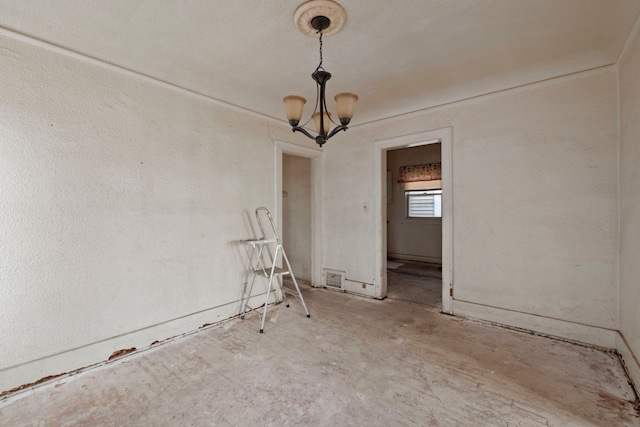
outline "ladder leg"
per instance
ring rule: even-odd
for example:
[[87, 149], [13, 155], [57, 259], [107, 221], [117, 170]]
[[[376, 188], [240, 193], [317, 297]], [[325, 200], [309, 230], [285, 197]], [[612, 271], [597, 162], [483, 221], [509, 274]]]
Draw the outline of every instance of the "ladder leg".
[[264, 331], [265, 322], [266, 318], [268, 305], [273, 281], [273, 267], [272, 269], [272, 273], [269, 278], [269, 282], [263, 312], [262, 318], [261, 320], [260, 333], [263, 333]]
[[245, 319], [243, 318], [245, 317], [249, 299], [250, 299], [252, 291], [255, 281], [256, 274], [254, 272], [252, 279], [249, 289], [249, 290], [245, 297], [245, 295], [243, 295], [243, 301], [241, 311], [241, 319]]
[[[283, 302], [285, 303], [286, 307], [289, 307], [289, 303], [287, 302], [286, 297], [284, 290], [282, 274], [276, 274], [277, 278], [277, 284], [275, 284], [275, 288], [276, 294], [275, 292], [276, 303], [280, 302], [278, 295], [278, 291], [280, 291], [281, 297]], [[276, 244], [274, 256], [270, 257], [270, 259], [274, 268], [271, 273], [272, 277], [274, 275], [275, 267], [275, 261], [277, 258], [279, 251], [285, 252], [284, 250], [279, 242]]]
[[282, 275], [278, 275], [278, 283], [282, 297], [282, 301], [284, 302], [286, 307], [290, 307], [289, 303], [286, 298], [286, 293], [284, 287], [284, 282], [283, 277]]
[[285, 261], [296, 290], [300, 301], [308, 318], [310, 317], [310, 314], [305, 303], [300, 289], [294, 274], [291, 267], [287, 256], [283, 248], [282, 253], [283, 257]]
[[[250, 299], [253, 287], [255, 280], [255, 275], [253, 263], [253, 259], [256, 246], [252, 244], [252, 249], [250, 250], [246, 248], [247, 255], [249, 259], [249, 266], [246, 273], [245, 278], [243, 289], [241, 297], [242, 299], [241, 310], [240, 315], [241, 319], [244, 319], [247, 310], [248, 304], [248, 300]], [[252, 275], [251, 285], [249, 285], [249, 276]], [[247, 285], [248, 286], [248, 294], [247, 291]]]

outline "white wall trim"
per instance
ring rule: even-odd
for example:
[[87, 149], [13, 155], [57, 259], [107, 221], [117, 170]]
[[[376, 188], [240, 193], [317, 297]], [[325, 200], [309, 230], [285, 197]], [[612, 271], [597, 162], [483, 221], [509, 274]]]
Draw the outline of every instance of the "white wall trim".
[[617, 65], [623, 60], [627, 53], [636, 36], [640, 30], [640, 13], [636, 18], [636, 19], [622, 47], [617, 56], [615, 63]]
[[374, 166], [373, 171], [373, 180], [374, 186], [372, 207], [375, 221], [373, 255], [375, 260], [374, 285], [374, 298], [384, 298], [387, 294], [386, 267], [387, 250], [386, 231], [387, 227], [386, 180], [386, 152], [391, 149], [405, 148], [412, 144], [418, 144], [422, 142], [441, 142], [442, 182], [443, 197], [442, 236], [442, 276], [443, 281], [442, 296], [443, 312], [452, 314], [450, 290], [453, 283], [453, 230], [452, 215], [453, 211], [452, 194], [452, 127], [448, 127], [439, 129], [374, 141], [373, 151]]
[[237, 105], [216, 98], [196, 90], [185, 87], [136, 71], [127, 68], [65, 47], [5, 28], [0, 27], [0, 35], [9, 38], [26, 43], [30, 45], [45, 49], [52, 52], [103, 68], [138, 79], [150, 82], [178, 92], [208, 101], [216, 105], [247, 114], [251, 116], [271, 122], [285, 127], [290, 128], [286, 120], [277, 118]]
[[456, 316], [461, 316], [479, 320], [487, 321], [498, 324], [532, 331], [546, 335], [556, 337], [609, 349], [616, 349], [616, 338], [618, 334], [616, 330], [581, 324], [573, 322], [505, 309], [467, 302], [453, 299], [452, 308]]
[[439, 264], [442, 262], [442, 258], [433, 257], [429, 256], [416, 255], [397, 253], [388, 251], [388, 256], [389, 256], [400, 261], [406, 260], [407, 261], [415, 261], [429, 263]]
[[558, 76], [551, 77], [540, 80], [509, 87], [486, 92], [482, 92], [474, 95], [430, 105], [425, 107], [390, 116], [377, 118], [365, 122], [350, 124], [350, 128], [359, 130], [374, 126], [386, 125], [401, 120], [416, 118], [423, 115], [427, 112], [439, 111], [454, 105], [480, 99], [490, 99], [494, 97], [502, 96], [506, 93], [517, 93], [521, 91], [526, 91], [549, 84], [561, 83], [568, 81], [577, 77], [588, 76], [592, 74], [599, 73], [609, 68], [615, 69], [615, 63], [603, 65]]
[[[123, 349], [136, 348], [135, 354], [155, 347], [152, 343], [158, 341], [165, 343], [177, 338], [197, 332], [206, 325], [213, 325], [237, 316], [240, 310], [241, 301], [237, 300], [216, 307], [212, 307], [201, 311], [140, 329], [51, 355], [36, 359], [0, 370], [0, 393], [28, 384], [34, 383], [45, 377], [61, 375], [50, 381], [56, 381], [87, 370], [102, 366], [113, 352]], [[265, 292], [252, 296], [251, 303], [255, 304], [264, 303]], [[43, 386], [48, 385], [49, 381], [36, 385]], [[5, 398], [14, 397], [12, 393]], [[36, 386], [25, 388], [28, 390]]]
[[616, 349], [622, 358], [626, 369], [637, 393], [640, 393], [640, 361], [633, 351], [630, 347], [626, 339], [622, 333], [619, 330], [616, 335]]
[[278, 230], [282, 230], [283, 222], [282, 211], [283, 171], [283, 155], [288, 154], [308, 158], [311, 160], [311, 224], [312, 228], [311, 233], [311, 285], [315, 287], [322, 287], [322, 271], [324, 259], [323, 254], [323, 238], [324, 234], [323, 225], [324, 199], [323, 194], [323, 152], [321, 149], [311, 148], [277, 140], [275, 153], [276, 175], [275, 179], [276, 199], [276, 210], [275, 214]]

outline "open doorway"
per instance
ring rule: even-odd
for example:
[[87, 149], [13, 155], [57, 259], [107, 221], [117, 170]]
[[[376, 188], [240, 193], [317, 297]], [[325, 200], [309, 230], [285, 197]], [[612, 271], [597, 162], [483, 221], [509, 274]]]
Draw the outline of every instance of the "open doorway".
[[311, 283], [311, 159], [304, 157], [284, 153], [282, 159], [282, 241], [292, 268], [297, 279], [304, 282]]
[[[442, 129], [380, 140], [374, 142], [374, 182], [378, 183], [374, 192], [373, 207], [375, 215], [376, 230], [374, 244], [375, 267], [376, 275], [374, 279], [375, 298], [383, 298], [388, 295], [387, 258], [389, 254], [401, 254], [401, 246], [394, 246], [396, 242], [391, 242], [391, 252], [388, 251], [389, 241], [388, 230], [388, 192], [392, 192], [389, 198], [400, 197], [404, 204], [410, 202], [406, 199], [415, 197], [416, 206], [412, 207], [419, 210], [420, 202], [430, 201], [435, 203], [439, 198], [440, 206], [441, 225], [440, 256], [441, 278], [434, 278], [440, 281], [441, 311], [451, 314], [451, 302], [453, 298], [453, 276], [452, 217], [451, 140], [451, 127]], [[430, 188], [411, 195], [405, 192], [412, 192], [411, 188], [403, 188], [401, 195], [393, 193], [393, 175], [387, 175], [387, 151], [418, 147], [433, 144], [440, 144], [440, 189]], [[438, 271], [437, 257], [421, 256], [409, 258], [404, 253], [407, 262], [417, 262], [435, 264], [435, 270]], [[410, 162], [406, 166], [412, 166], [418, 163]], [[408, 205], [403, 205], [403, 209], [409, 209]]]
[[322, 264], [323, 260], [322, 241], [322, 167], [322, 150], [304, 147], [289, 143], [276, 141], [276, 220], [278, 229], [281, 233], [284, 247], [296, 278], [309, 283], [315, 287], [322, 286]]
[[387, 297], [422, 304], [438, 311], [442, 311], [442, 196], [441, 163], [441, 142], [433, 143], [411, 147], [387, 150]]

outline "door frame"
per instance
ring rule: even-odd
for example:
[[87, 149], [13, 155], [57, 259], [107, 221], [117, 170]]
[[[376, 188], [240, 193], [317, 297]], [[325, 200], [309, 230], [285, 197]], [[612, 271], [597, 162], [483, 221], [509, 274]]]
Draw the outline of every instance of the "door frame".
[[283, 156], [286, 154], [309, 158], [311, 165], [310, 169], [311, 192], [310, 196], [311, 202], [311, 286], [316, 287], [322, 287], [323, 245], [323, 213], [324, 209], [323, 202], [323, 151], [319, 149], [306, 147], [282, 141], [276, 141], [275, 148], [275, 175], [276, 219], [278, 230], [282, 230], [283, 223], [282, 206], [283, 180]]
[[387, 294], [387, 227], [386, 184], [387, 150], [405, 148], [439, 142], [441, 143], [442, 189], [442, 309], [444, 313], [452, 314], [453, 284], [453, 209], [452, 186], [452, 127], [447, 127], [439, 129], [378, 140], [374, 142], [373, 153], [374, 163], [373, 174], [374, 190], [373, 207], [375, 225], [374, 242], [375, 275], [374, 282], [374, 293], [376, 298], [384, 298]]

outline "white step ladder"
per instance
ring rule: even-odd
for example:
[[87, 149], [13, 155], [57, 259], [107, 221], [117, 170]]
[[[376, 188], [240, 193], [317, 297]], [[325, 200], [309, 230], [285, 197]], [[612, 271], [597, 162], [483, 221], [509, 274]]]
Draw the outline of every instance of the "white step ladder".
[[[263, 312], [261, 320], [260, 333], [264, 332], [265, 323], [269, 301], [272, 291], [276, 292], [275, 298], [278, 303], [278, 289], [286, 307], [290, 307], [286, 299], [286, 293], [293, 295], [300, 301], [308, 319], [310, 315], [284, 249], [276, 227], [269, 210], [263, 206], [255, 209], [255, 215], [261, 233], [261, 237], [254, 239], [240, 240], [244, 244], [249, 258], [249, 264], [242, 297], [241, 318], [244, 319], [246, 312], [252, 310], [248, 305], [254, 286], [256, 276], [261, 276], [269, 280]], [[267, 216], [272, 230], [272, 235], [267, 236], [261, 220], [261, 216]], [[289, 274], [295, 287], [295, 292], [284, 287], [282, 278]], [[282, 268], [276, 266], [279, 254], [283, 259], [285, 264]], [[246, 288], [249, 281], [251, 275], [251, 282], [247, 293]], [[277, 278], [277, 285], [273, 286], [274, 278]]]

